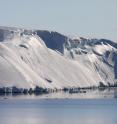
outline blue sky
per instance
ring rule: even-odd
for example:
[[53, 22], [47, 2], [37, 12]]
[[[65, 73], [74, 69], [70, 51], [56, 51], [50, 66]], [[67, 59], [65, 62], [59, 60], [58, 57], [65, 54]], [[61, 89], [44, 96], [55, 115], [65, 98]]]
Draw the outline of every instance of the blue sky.
[[62, 33], [67, 34], [89, 37], [95, 37], [113, 39], [117, 41], [117, 0], [0, 0], [0, 25], [3, 26], [8, 26], [23, 27], [30, 28], [43, 29], [57, 31]]

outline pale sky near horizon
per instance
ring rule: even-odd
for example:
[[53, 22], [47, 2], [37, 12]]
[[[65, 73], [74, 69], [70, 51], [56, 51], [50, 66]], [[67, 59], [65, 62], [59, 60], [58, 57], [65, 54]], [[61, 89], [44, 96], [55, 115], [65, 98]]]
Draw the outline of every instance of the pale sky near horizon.
[[103, 38], [112, 39], [117, 41], [117, 0], [0, 0], [0, 26], [22, 27], [27, 28], [51, 30], [56, 31], [69, 35], [75, 35], [87, 37], [92, 37]]

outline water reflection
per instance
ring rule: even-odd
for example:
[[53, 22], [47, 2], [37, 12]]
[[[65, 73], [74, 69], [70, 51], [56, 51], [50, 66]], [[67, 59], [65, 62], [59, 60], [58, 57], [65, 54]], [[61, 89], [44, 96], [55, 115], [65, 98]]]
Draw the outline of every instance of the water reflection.
[[117, 98], [117, 89], [115, 89], [114, 92], [114, 98]]
[[12, 123], [21, 124], [50, 124], [72, 124], [70, 123], [77, 124], [116, 124], [117, 120], [117, 103], [116, 99], [70, 99], [53, 99], [49, 100], [39, 99], [33, 99], [35, 100], [29, 99], [25, 100], [25, 99], [10, 99], [6, 100], [1, 100], [0, 103], [0, 124], [14, 124]]
[[[117, 90], [115, 89], [105, 89], [100, 91], [98, 90], [90, 90], [85, 93], [77, 94], [72, 94], [60, 92], [38, 96], [30, 95], [32, 96], [21, 96], [23, 95], [17, 96], [13, 96], [9, 95], [9, 96], [6, 95], [5, 97], [9, 99], [4, 99], [4, 97], [5, 96], [1, 96], [0, 103], [0, 124], [51, 124], [116, 124], [117, 120], [117, 99], [115, 99], [117, 94]], [[63, 98], [68, 98], [66, 99], [61, 99]]]
[[18, 99], [16, 98], [20, 99], [18, 98], [25, 99], [33, 99], [44, 98], [48, 99], [52, 98], [56, 99], [54, 98], [65, 98], [69, 99], [73, 98], [77, 98], [84, 99], [82, 98], [86, 99], [87, 97], [87, 99], [91, 98], [95, 99], [94, 98], [117, 98], [117, 88], [100, 88], [102, 89], [88, 90], [84, 90], [87, 92], [77, 93], [70, 93], [61, 91], [53, 93], [46, 94], [36, 95], [34, 94], [30, 95], [26, 95], [22, 94], [24, 95], [12, 94], [14, 95], [10, 94], [0, 95], [0, 99], [5, 99], [3, 98], [7, 99], [7, 98], [9, 99], [11, 98], [16, 99], [14, 98]]

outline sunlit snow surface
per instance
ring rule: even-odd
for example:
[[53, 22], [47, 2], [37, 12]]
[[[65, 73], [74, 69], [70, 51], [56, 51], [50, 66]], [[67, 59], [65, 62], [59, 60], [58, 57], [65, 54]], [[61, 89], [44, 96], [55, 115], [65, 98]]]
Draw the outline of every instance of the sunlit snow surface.
[[[29, 33], [29, 34], [24, 33], [23, 29], [13, 29], [12, 33], [6, 34], [12, 29], [6, 29], [9, 31], [4, 35], [4, 39], [0, 44], [0, 87], [7, 86], [16, 86], [22, 88], [27, 88], [34, 87], [37, 85], [43, 87], [52, 88], [75, 87], [80, 87], [95, 86], [99, 85], [100, 81], [104, 83], [105, 84], [109, 83], [113, 83], [116, 81], [115, 76], [115, 61], [113, 61], [113, 52], [116, 52], [116, 48], [113, 46], [107, 43], [108, 44], [99, 43], [101, 44], [96, 44], [92, 43], [91, 45], [87, 43], [83, 43], [82, 39], [79, 43], [76, 43], [76, 45], [74, 40], [68, 41], [66, 41], [67, 45], [63, 44], [64, 48], [64, 52], [63, 54], [59, 51], [48, 48], [45, 43], [37, 34], [33, 34]], [[109, 55], [107, 57], [106, 52], [109, 51]], [[94, 40], [90, 40], [91, 43]], [[75, 44], [75, 48], [73, 45]]]

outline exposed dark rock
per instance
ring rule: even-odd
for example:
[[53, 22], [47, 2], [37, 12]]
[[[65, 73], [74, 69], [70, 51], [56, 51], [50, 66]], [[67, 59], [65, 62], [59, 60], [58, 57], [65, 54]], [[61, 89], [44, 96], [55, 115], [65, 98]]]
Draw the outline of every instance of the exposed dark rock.
[[59, 51], [59, 52], [64, 53], [64, 44], [66, 41], [67, 37], [61, 34], [56, 32], [53, 32], [45, 31], [38, 30], [36, 31], [38, 36], [42, 38], [42, 39], [45, 43], [48, 48]]
[[107, 44], [108, 44], [114, 47], [115, 48], [117, 48], [117, 43], [110, 40], [104, 39], [99, 39], [101, 40], [97, 40], [95, 43], [96, 45], [97, 43], [97, 45], [102, 43], [106, 45]]
[[29, 94], [33, 94], [34, 92], [34, 91], [31, 87], [28, 91]]
[[68, 92], [69, 90], [70, 89], [65, 87], [62, 89], [64, 92]]
[[0, 88], [0, 94], [5, 94], [5, 88], [3, 87], [4, 88]]
[[3, 41], [4, 39], [4, 30], [2, 29], [0, 29], [0, 41]]
[[99, 82], [99, 87], [101, 88], [102, 87], [106, 87], [106, 84], [105, 86], [103, 82]]
[[23, 93], [23, 89], [22, 88], [20, 89], [14, 86], [13, 88], [12, 86], [12, 93], [14, 93], [18, 94], [19, 92], [19, 94]]
[[28, 47], [26, 45], [22, 44], [21, 44], [18, 46], [28, 49]]
[[28, 89], [23, 89], [23, 94], [28, 94]]
[[44, 79], [50, 83], [52, 83], [52, 80], [46, 78]]
[[36, 95], [41, 94], [49, 93], [47, 92], [49, 91], [45, 88], [40, 87], [36, 86], [34, 90], [34, 92]]

